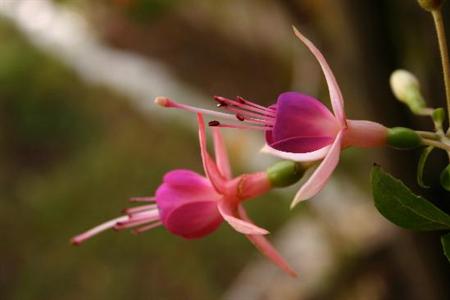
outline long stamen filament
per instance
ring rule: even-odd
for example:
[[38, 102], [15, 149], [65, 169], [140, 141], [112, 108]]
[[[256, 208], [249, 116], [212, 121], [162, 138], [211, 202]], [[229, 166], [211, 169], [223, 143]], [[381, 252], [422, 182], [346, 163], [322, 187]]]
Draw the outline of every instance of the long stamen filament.
[[242, 109], [231, 106], [228, 106], [224, 107], [224, 109], [229, 111], [234, 112], [238, 115], [240, 115], [244, 117], [245, 118], [266, 118], [271, 121], [275, 119], [275, 117], [274, 116], [252, 112], [243, 110]]
[[129, 197], [129, 202], [156, 202], [156, 197], [131, 197], [130, 199]]
[[268, 111], [273, 110], [272, 108], [268, 108], [261, 105], [255, 103], [251, 101], [249, 101], [239, 96], [237, 98], [238, 102], [239, 100], [242, 104], [243, 103], [247, 105], [252, 106], [256, 108], [259, 108], [266, 111], [266, 110]]
[[233, 120], [235, 119], [235, 115], [215, 111], [206, 109], [198, 108], [188, 105], [179, 103], [165, 97], [156, 97], [154, 101], [157, 104], [163, 107], [170, 108], [176, 108], [188, 111], [195, 113], [200, 113], [224, 119], [228, 119]]
[[256, 106], [249, 105], [250, 102], [247, 101], [241, 98], [244, 102], [241, 102], [222, 97], [218, 96], [214, 96], [214, 99], [220, 103], [218, 104], [224, 104], [226, 109], [227, 108], [228, 108], [227, 104], [228, 105], [239, 107], [246, 110], [261, 114], [265, 116], [275, 116], [275, 112], [274, 111], [264, 107], [258, 105], [258, 107]]
[[123, 216], [116, 218], [103, 223], [83, 233], [78, 235], [71, 239], [71, 243], [75, 245], [78, 245], [95, 235], [113, 227], [119, 222], [125, 222], [130, 219], [129, 218], [128, 216]]
[[124, 213], [129, 214], [127, 215], [135, 214], [139, 212], [142, 212], [150, 209], [154, 209], [158, 207], [157, 206], [156, 204], [151, 204], [147, 205], [144, 205], [131, 208], [128, 208], [124, 210]]
[[238, 115], [237, 117], [236, 115], [237, 120], [239, 120], [239, 121], [251, 124], [263, 125], [264, 126], [269, 126], [273, 127], [274, 126], [274, 122], [272, 121], [268, 121], [260, 119], [254, 118], [248, 118], [242, 117]]
[[138, 219], [140, 220], [136, 220], [125, 222], [120, 222], [116, 224], [113, 228], [116, 230], [122, 230], [140, 225], [146, 224], [152, 221], [153, 220], [143, 219]]
[[134, 229], [133, 228], [132, 233], [137, 234], [144, 233], [142, 232], [147, 231], [156, 227], [162, 225], [162, 222], [158, 221], [151, 224], [142, 226]]
[[224, 113], [206, 109], [199, 108], [176, 102], [166, 97], [155, 97], [155, 103], [163, 107], [180, 109], [196, 113], [200, 113], [220, 118], [221, 119], [226, 119], [236, 121], [236, 119], [251, 125], [247, 125], [223, 124], [217, 121], [213, 121], [209, 122], [209, 126], [215, 126], [225, 128], [247, 129], [254, 130], [272, 130], [275, 122], [276, 112], [274, 109], [264, 107], [246, 100], [240, 97], [237, 97], [238, 101], [218, 96], [213, 97], [219, 104], [219, 106], [235, 114]]
[[270, 126], [261, 126], [243, 125], [227, 124], [223, 124], [217, 121], [211, 121], [210, 123], [209, 121], [209, 126], [214, 127], [226, 128], [243, 129], [264, 130], [263, 131], [273, 130], [271, 129], [274, 127]]

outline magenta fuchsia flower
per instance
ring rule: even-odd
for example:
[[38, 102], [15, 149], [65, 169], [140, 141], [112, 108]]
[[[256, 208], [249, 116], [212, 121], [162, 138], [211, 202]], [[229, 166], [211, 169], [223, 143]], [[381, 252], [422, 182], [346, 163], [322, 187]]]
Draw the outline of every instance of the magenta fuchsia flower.
[[231, 113], [225, 113], [201, 109], [178, 103], [165, 97], [159, 97], [155, 99], [156, 103], [165, 107], [182, 109], [194, 112], [202, 112], [221, 119], [233, 120], [234, 122], [226, 124], [215, 120], [210, 122], [209, 126], [261, 130], [265, 131], [266, 144], [262, 151], [284, 159], [300, 162], [310, 162], [321, 161], [317, 168], [296, 194], [292, 206], [303, 200], [311, 198], [321, 190], [338, 164], [341, 150], [349, 146], [362, 147], [373, 147], [385, 145], [388, 131], [383, 125], [374, 122], [361, 120], [350, 120], [346, 118], [342, 94], [332, 71], [321, 52], [305, 37], [294, 27], [294, 33], [307, 47], [319, 62], [325, 77], [329, 91], [333, 113], [318, 100], [310, 96], [295, 92], [285, 92], [279, 96], [276, 103], [268, 107], [262, 106], [239, 97], [234, 100], [221, 97], [215, 97], [219, 107]]
[[226, 151], [219, 128], [213, 128], [213, 135], [215, 154], [215, 161], [207, 152], [205, 126], [202, 115], [198, 114], [200, 149], [206, 177], [189, 170], [174, 170], [166, 174], [154, 197], [133, 198], [132, 201], [150, 202], [149, 204], [127, 209], [124, 216], [106, 222], [73, 238], [71, 243], [78, 244], [101, 232], [112, 228], [118, 230], [133, 228], [134, 233], [139, 233], [161, 225], [174, 234], [187, 239], [199, 238], [209, 234], [217, 229], [224, 220], [237, 231], [244, 234], [262, 253], [284, 271], [292, 276], [296, 276], [295, 272], [279, 254], [264, 236], [268, 231], [253, 224], [242, 205], [242, 202], [249, 199], [268, 192], [272, 187], [266, 172], [247, 173], [233, 179]]

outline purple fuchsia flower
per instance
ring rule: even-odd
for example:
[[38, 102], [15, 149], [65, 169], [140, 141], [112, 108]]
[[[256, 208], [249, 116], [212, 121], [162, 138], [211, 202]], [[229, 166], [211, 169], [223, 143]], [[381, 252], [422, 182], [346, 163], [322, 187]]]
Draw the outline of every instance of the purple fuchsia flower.
[[309, 178], [298, 191], [293, 201], [292, 206], [317, 194], [325, 185], [338, 163], [341, 150], [349, 146], [362, 147], [374, 147], [386, 144], [388, 129], [382, 125], [371, 121], [346, 119], [343, 97], [334, 75], [321, 52], [305, 37], [294, 27], [294, 33], [307, 47], [319, 62], [325, 77], [329, 91], [333, 113], [318, 100], [313, 97], [296, 92], [287, 92], [280, 94], [275, 104], [265, 107], [239, 97], [234, 100], [221, 97], [214, 97], [219, 106], [230, 113], [225, 113], [201, 109], [178, 103], [165, 97], [157, 97], [154, 102], [165, 107], [182, 109], [194, 112], [202, 112], [222, 119], [233, 120], [235, 123], [223, 123], [215, 120], [210, 122], [209, 126], [261, 130], [265, 132], [266, 145], [263, 147], [262, 151], [284, 159], [300, 162], [310, 162], [321, 161], [319, 165]]
[[163, 182], [158, 188], [154, 197], [131, 198], [131, 201], [146, 202], [151, 203], [131, 208], [125, 210], [125, 215], [106, 222], [74, 237], [71, 243], [78, 245], [97, 234], [111, 228], [118, 230], [133, 228], [133, 232], [138, 233], [163, 225], [171, 233], [187, 239], [200, 238], [209, 234], [216, 230], [224, 220], [237, 231], [245, 235], [259, 250], [263, 254], [285, 272], [292, 276], [296, 276], [295, 272], [264, 236], [268, 231], [253, 224], [242, 205], [242, 202], [268, 192], [272, 187], [268, 172], [259, 172], [232, 177], [231, 171], [224, 143], [219, 128], [213, 128], [213, 137], [215, 153], [215, 161], [209, 154], [207, 150], [205, 126], [202, 115], [198, 114], [200, 150], [204, 169], [206, 177], [190, 170], [176, 170], [168, 172], [163, 178]]

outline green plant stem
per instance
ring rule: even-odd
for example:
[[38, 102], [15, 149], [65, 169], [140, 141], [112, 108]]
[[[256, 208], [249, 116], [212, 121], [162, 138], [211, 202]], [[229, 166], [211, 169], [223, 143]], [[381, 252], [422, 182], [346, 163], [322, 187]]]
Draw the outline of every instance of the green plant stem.
[[416, 131], [416, 133], [420, 135], [423, 138], [435, 140], [440, 140], [441, 137], [437, 133], [433, 132], [425, 131]]
[[450, 75], [449, 60], [447, 44], [443, 19], [441, 10], [440, 8], [432, 11], [431, 13], [433, 17], [435, 27], [439, 46], [440, 53], [443, 72], [445, 89], [447, 106], [447, 111], [450, 121]]
[[422, 140], [423, 144], [436, 147], [437, 148], [444, 150], [448, 152], [450, 152], [450, 145], [448, 145], [438, 141], [426, 139], [424, 137]]

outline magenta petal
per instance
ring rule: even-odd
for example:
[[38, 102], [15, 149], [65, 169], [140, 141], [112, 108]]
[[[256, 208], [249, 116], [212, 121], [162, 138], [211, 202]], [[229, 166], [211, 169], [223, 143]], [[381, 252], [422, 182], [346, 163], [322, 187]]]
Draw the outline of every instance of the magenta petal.
[[[267, 132], [266, 137], [266, 142], [272, 147], [278, 150], [297, 153], [314, 151], [327, 145], [325, 141], [327, 137], [330, 144], [339, 129], [339, 126], [331, 112], [319, 101], [312, 97], [295, 92], [285, 92], [278, 97], [276, 108], [276, 120], [272, 131]], [[302, 141], [302, 138], [315, 138], [315, 142], [309, 143], [306, 141]]]
[[292, 208], [301, 201], [311, 198], [315, 195], [323, 188], [337, 165], [339, 161], [342, 140], [344, 131], [340, 131], [329, 150], [329, 151], [324, 159], [308, 180], [304, 184], [300, 189], [296, 195], [291, 205]]
[[340, 125], [344, 127], [346, 124], [346, 119], [344, 109], [344, 104], [343, 97], [334, 75], [326, 60], [322, 54], [315, 46], [312, 42], [300, 33], [297, 28], [293, 27], [294, 33], [308, 48], [318, 61], [321, 67], [325, 77], [328, 86], [331, 102], [333, 109], [335, 115]]
[[185, 238], [190, 239], [202, 237], [216, 230], [222, 222], [223, 219], [218, 211], [216, 201], [205, 201], [203, 202], [191, 202], [179, 206], [170, 213], [163, 221], [164, 226], [172, 233]]
[[244, 220], [240, 219], [237, 210], [237, 206], [231, 203], [225, 198], [220, 200], [218, 204], [218, 208], [220, 213], [225, 220], [237, 231], [244, 234], [261, 235], [268, 234], [268, 231], [253, 224]]
[[164, 177], [163, 183], [159, 187], [155, 193], [155, 197], [159, 211], [161, 219], [165, 225], [168, 216], [181, 205], [193, 202], [203, 202], [208, 201], [216, 203], [221, 197], [212, 186], [208, 179], [190, 170], [175, 170], [167, 173]]
[[182, 190], [186, 192], [190, 191], [194, 193], [198, 193], [202, 192], [211, 191], [212, 187], [208, 179], [205, 177], [191, 170], [185, 169], [176, 169], [178, 170], [173, 170], [166, 173], [163, 178], [163, 184], [169, 185], [173, 188]]

